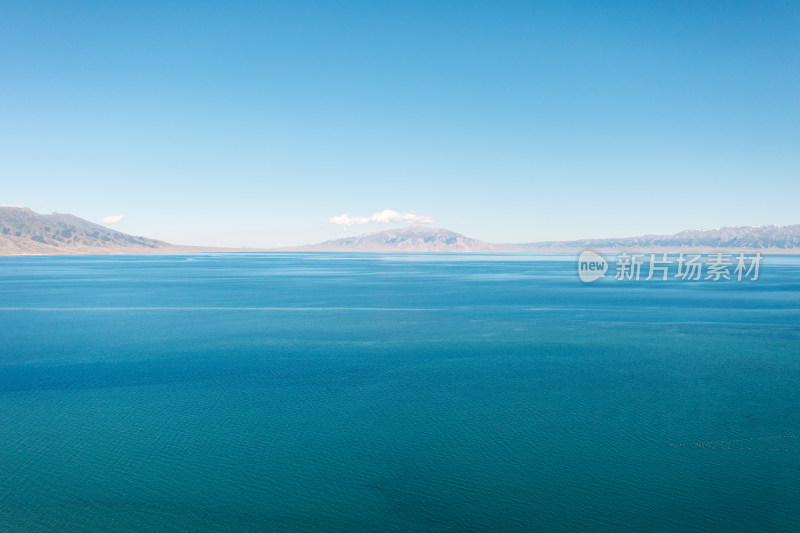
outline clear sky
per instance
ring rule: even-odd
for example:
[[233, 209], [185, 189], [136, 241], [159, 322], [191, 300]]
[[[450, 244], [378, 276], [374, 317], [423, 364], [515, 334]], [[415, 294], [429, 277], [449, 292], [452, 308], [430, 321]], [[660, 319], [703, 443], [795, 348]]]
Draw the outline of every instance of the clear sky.
[[[303, 243], [404, 225], [373, 214], [388, 210], [491, 242], [624, 236], [723, 226], [800, 223], [800, 1], [515, 2], [485, 1], [177, 2], [0, 2], [0, 204], [23, 205], [40, 212], [68, 212], [94, 221], [123, 214], [118, 230], [184, 244], [268, 246]], [[325, 221], [334, 217], [354, 223], [350, 227]]]

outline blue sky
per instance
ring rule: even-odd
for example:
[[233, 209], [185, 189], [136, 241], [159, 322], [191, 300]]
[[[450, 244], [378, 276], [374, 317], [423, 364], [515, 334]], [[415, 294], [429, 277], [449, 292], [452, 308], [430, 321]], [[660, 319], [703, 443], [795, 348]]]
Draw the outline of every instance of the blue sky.
[[366, 218], [385, 210], [415, 214], [443, 227], [494, 243], [676, 232], [685, 228], [800, 223], [800, 2], [303, 2], [138, 2], [2, 2], [0, 15], [0, 204], [28, 206], [39, 212], [68, 212], [97, 222], [110, 215], [125, 215], [118, 230], [186, 244], [269, 246], [310, 242], [404, 225], [372, 222], [345, 227], [325, 221], [342, 214]]

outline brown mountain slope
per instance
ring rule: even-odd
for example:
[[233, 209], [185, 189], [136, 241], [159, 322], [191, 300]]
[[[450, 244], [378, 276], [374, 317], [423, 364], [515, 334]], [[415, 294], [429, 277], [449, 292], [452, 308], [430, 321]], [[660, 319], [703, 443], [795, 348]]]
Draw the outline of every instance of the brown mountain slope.
[[6, 255], [27, 254], [117, 253], [153, 253], [169, 251], [177, 247], [163, 241], [128, 235], [68, 214], [55, 213], [47, 215], [41, 215], [27, 208], [0, 207], [0, 254]]

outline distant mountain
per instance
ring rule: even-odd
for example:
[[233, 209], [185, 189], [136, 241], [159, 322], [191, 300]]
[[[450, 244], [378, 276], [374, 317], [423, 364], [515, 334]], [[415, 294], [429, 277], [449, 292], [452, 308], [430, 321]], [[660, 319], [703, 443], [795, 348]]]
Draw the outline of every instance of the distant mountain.
[[149, 238], [128, 235], [68, 214], [55, 213], [47, 215], [41, 215], [27, 208], [0, 207], [0, 254], [6, 255], [27, 254], [119, 253], [149, 253], [174, 250], [174, 245]]
[[708, 251], [717, 249], [740, 250], [762, 250], [776, 252], [800, 252], [800, 224], [788, 226], [730, 227], [707, 230], [688, 230], [672, 235], [648, 235], [624, 238], [590, 239], [567, 241], [549, 241], [520, 244], [491, 244], [456, 233], [449, 230], [417, 226], [366, 234], [323, 242], [319, 244], [283, 249], [289, 251], [421, 252], [569, 252], [584, 249], [591, 249], [599, 251], [662, 251], [683, 250]]
[[[318, 244], [279, 249], [274, 251], [414, 252], [571, 252], [584, 249], [599, 251], [667, 251], [760, 250], [776, 253], [800, 253], [800, 224], [787, 226], [727, 227], [709, 230], [688, 230], [672, 235], [645, 235], [637, 237], [536, 242], [523, 244], [492, 244], [468, 237], [449, 230], [419, 226], [395, 229], [326, 241]], [[53, 254], [118, 254], [259, 251], [265, 250], [188, 246], [175, 245], [153, 239], [125, 234], [68, 214], [41, 215], [27, 208], [0, 207], [0, 255]]]
[[292, 248], [285, 250], [308, 251], [344, 251], [367, 252], [489, 252], [506, 250], [510, 247], [491, 244], [475, 239], [467, 237], [449, 230], [417, 226], [395, 229], [326, 241], [322, 243]]
[[602, 239], [588, 239], [568, 241], [551, 241], [528, 243], [519, 245], [522, 249], [541, 251], [574, 250], [580, 249], [615, 250], [702, 249], [737, 249], [758, 250], [767, 249], [779, 251], [800, 249], [800, 224], [784, 226], [771, 225], [765, 226], [747, 226], [725, 227], [714, 229], [705, 229], [685, 230], [673, 235], [647, 235], [635, 237]]

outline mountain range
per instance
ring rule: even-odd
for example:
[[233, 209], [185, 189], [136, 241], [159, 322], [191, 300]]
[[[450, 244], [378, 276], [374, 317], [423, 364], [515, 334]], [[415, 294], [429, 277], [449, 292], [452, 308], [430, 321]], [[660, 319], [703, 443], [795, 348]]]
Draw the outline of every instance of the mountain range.
[[69, 214], [54, 213], [45, 215], [39, 214], [27, 208], [0, 206], [0, 255], [44, 255], [67, 254], [132, 254], [155, 253], [185, 253], [199, 251], [215, 251], [223, 249], [176, 245], [149, 238], [125, 234]]
[[507, 250], [508, 246], [492, 244], [465, 236], [446, 229], [433, 228], [422, 226], [408, 227], [326, 241], [321, 243], [285, 249], [295, 251], [327, 251], [404, 252], [494, 252]]
[[[445, 229], [415, 226], [364, 234], [327, 241], [317, 244], [271, 250], [276, 251], [422, 252], [572, 252], [589, 249], [601, 252], [628, 251], [660, 252], [673, 251], [747, 251], [756, 250], [773, 253], [800, 253], [800, 224], [784, 226], [741, 226], [702, 230], [688, 230], [672, 235], [647, 235], [635, 237], [562, 241], [547, 241], [518, 244], [492, 244]], [[0, 255], [99, 254], [185, 253], [219, 251], [265, 251], [263, 250], [210, 247], [182, 246], [140, 236], [131, 236], [68, 214], [41, 215], [27, 208], [0, 206]]]
[[701, 250], [710, 249], [768, 250], [778, 252], [792, 250], [800, 251], [800, 224], [781, 226], [776, 225], [723, 227], [715, 229], [701, 229], [685, 230], [672, 235], [649, 235], [621, 238], [537, 242], [517, 245], [527, 250], [546, 251], [569, 251], [581, 249], [591, 249], [607, 251], [617, 251], [622, 250], [637, 251], [644, 250], [649, 251], [695, 249]]
[[710, 251], [721, 249], [733, 251], [760, 250], [775, 253], [800, 253], [800, 224], [791, 226], [729, 227], [706, 230], [688, 230], [672, 235], [646, 235], [636, 237], [563, 241], [548, 241], [517, 244], [493, 244], [467, 237], [449, 230], [417, 226], [372, 233], [332, 240], [317, 244], [285, 249], [296, 251], [353, 251], [378, 252], [401, 251], [426, 252], [572, 252], [588, 249], [607, 252], [624, 251], [664, 252], [669, 251]]

